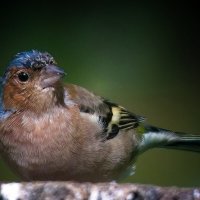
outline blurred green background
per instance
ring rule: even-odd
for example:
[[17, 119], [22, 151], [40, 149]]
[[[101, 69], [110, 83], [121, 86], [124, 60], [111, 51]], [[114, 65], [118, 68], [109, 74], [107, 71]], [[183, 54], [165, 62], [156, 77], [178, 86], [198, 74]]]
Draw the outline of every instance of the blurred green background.
[[[10, 5], [1, 5], [0, 12], [0, 71], [2, 75], [4, 69], [14, 54], [21, 51], [35, 49], [50, 52], [67, 73], [65, 81], [81, 85], [126, 107], [131, 111], [147, 117], [149, 123], [168, 129], [192, 133], [200, 133], [200, 105], [200, 69], [200, 50], [198, 6], [191, 3], [156, 3], [141, 1], [124, 2], [120, 4], [112, 1], [94, 3], [78, 2], [61, 4], [57, 3], [51, 3], [46, 1], [22, 3], [18, 2], [9, 2]], [[167, 186], [171, 185], [184, 186], [200, 186], [200, 154], [181, 151], [153, 149], [143, 154], [137, 161], [136, 174], [124, 181], [142, 183], [155, 184]], [[1, 160], [0, 162], [0, 181], [19, 180]]]

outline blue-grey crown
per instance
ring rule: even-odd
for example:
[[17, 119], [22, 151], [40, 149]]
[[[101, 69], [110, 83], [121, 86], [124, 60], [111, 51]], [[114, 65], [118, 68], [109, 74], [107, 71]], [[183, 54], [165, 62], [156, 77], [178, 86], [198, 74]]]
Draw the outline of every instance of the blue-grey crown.
[[50, 54], [46, 52], [41, 52], [36, 50], [33, 50], [29, 51], [21, 52], [15, 55], [13, 59], [9, 64], [7, 68], [8, 69], [9, 69], [13, 67], [35, 67], [39, 65], [54, 64], [56, 63], [54, 59]]

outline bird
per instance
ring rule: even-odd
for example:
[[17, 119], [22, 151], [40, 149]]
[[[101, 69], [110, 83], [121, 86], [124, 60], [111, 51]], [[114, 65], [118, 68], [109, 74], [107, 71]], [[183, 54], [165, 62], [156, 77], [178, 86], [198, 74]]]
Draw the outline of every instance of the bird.
[[125, 108], [78, 85], [63, 82], [63, 77], [67, 74], [57, 63], [51, 54], [35, 50], [21, 52], [16, 54], [8, 64], [1, 78], [0, 109], [0, 155], [15, 173], [25, 181], [32, 181], [37, 180], [46, 181], [50, 180], [57, 181], [102, 182], [117, 180], [126, 175], [132, 174], [137, 159], [139, 155], [152, 148], [162, 148], [184, 150], [196, 152], [200, 152], [200, 135], [195, 135], [172, 131], [154, 126], [147, 123], [145, 118], [129, 111]]

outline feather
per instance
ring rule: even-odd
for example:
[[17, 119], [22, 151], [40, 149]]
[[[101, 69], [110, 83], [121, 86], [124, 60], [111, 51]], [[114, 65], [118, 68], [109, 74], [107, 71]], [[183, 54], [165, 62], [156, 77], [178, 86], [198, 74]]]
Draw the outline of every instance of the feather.
[[95, 113], [95, 115], [99, 116], [99, 121], [103, 126], [103, 132], [106, 136], [107, 139], [111, 139], [115, 137], [119, 132], [121, 130], [127, 130], [136, 128], [140, 122], [141, 122], [145, 119], [144, 118], [136, 115], [128, 111], [123, 107], [117, 104], [107, 100], [99, 96], [97, 96], [83, 88], [75, 85], [74, 85], [69, 84], [65, 86], [66, 89], [69, 94], [68, 96], [72, 98], [75, 103], [77, 103], [81, 112], [87, 113], [91, 114], [92, 117]]
[[154, 147], [162, 148], [175, 149], [191, 151], [196, 152], [200, 152], [200, 135], [195, 135], [178, 132], [174, 132], [169, 130], [160, 128], [153, 126], [148, 125], [144, 125], [140, 144], [139, 145], [138, 149], [140, 153], [145, 151], [149, 149], [150, 148], [156, 148]]

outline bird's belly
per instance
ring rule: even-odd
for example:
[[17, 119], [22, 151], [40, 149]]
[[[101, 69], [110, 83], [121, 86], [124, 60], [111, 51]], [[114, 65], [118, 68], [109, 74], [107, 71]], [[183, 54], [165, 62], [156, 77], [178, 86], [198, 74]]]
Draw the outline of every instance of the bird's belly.
[[[13, 152], [10, 157], [6, 157], [6, 158], [13, 170], [17, 172], [23, 180], [62, 180], [85, 181], [95, 182], [116, 180], [118, 177], [126, 168], [129, 165], [131, 152], [123, 144], [123, 139], [120, 137], [104, 143], [100, 142], [90, 146], [93, 151], [87, 148], [87, 152], [84, 148], [87, 144], [83, 145], [82, 149], [72, 151], [68, 151], [69, 147], [64, 146], [60, 145], [51, 146], [51, 152], [47, 145], [45, 149], [45, 143], [42, 148], [34, 144], [30, 149], [30, 147], [21, 146], [20, 150], [18, 149]], [[112, 142], [119, 146], [113, 151], [110, 147]], [[126, 135], [126, 136], [128, 140], [128, 135]], [[91, 141], [88, 143], [92, 144]]]
[[[132, 156], [132, 152], [134, 148], [134, 140], [133, 133], [122, 133], [110, 140], [107, 141], [97, 140], [98, 128], [94, 133], [94, 128], [80, 127], [73, 127], [66, 123], [72, 119], [65, 120], [70, 117], [67, 116], [63, 119], [55, 116], [49, 123], [45, 122], [37, 124], [43, 124], [40, 126], [33, 126], [37, 128], [28, 129], [29, 133], [33, 130], [36, 131], [31, 134], [27, 134], [28, 131], [20, 132], [20, 140], [16, 137], [17, 133], [13, 133], [13, 137], [8, 138], [2, 141], [7, 148], [2, 148], [3, 156], [11, 166], [11, 168], [21, 176], [23, 180], [65, 180], [86, 181], [90, 181], [94, 182], [99, 181], [109, 181], [114, 179], [126, 168], [130, 161]], [[50, 123], [52, 121], [59, 124], [57, 127]], [[34, 123], [40, 120], [33, 120]]]
[[[66, 157], [64, 158], [62, 154], [57, 153], [53, 152], [49, 158], [45, 155], [43, 156], [41, 152], [38, 152], [38, 154], [36, 153], [31, 154], [21, 153], [21, 155], [12, 155], [12, 157], [7, 157], [5, 158], [9, 164], [12, 169], [24, 180], [28, 181], [33, 180], [41, 180], [45, 181], [50, 180], [68, 180], [84, 182], [85, 181], [95, 182], [115, 180], [119, 175], [126, 167], [128, 163], [124, 164], [124, 163], [117, 167], [106, 161], [102, 163], [97, 159], [89, 160], [93, 163], [89, 163], [84, 159], [78, 158], [71, 158], [67, 159]], [[114, 163], [117, 165], [120, 163]]]

